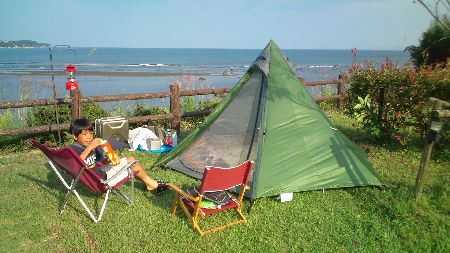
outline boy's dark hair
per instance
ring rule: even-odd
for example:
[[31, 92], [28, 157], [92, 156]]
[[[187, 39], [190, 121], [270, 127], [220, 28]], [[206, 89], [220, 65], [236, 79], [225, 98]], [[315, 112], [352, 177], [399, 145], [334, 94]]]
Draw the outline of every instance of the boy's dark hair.
[[81, 118], [73, 121], [70, 126], [70, 133], [75, 136], [78, 137], [78, 135], [82, 133], [83, 130], [88, 130], [93, 131], [94, 129], [92, 122], [91, 122], [85, 118]]

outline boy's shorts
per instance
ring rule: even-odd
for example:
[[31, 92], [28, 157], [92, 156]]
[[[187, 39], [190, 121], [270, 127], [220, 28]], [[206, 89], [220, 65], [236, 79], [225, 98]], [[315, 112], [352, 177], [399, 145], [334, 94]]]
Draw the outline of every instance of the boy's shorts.
[[[101, 169], [105, 172], [106, 176], [106, 179], [108, 179], [112, 177], [118, 173], [127, 163], [127, 159], [128, 158], [124, 157], [120, 159], [120, 163], [118, 165], [114, 166], [110, 163], [107, 164], [101, 167]], [[111, 186], [112, 186], [119, 182], [128, 176], [128, 170], [126, 170], [121, 173], [114, 179], [107, 184]]]

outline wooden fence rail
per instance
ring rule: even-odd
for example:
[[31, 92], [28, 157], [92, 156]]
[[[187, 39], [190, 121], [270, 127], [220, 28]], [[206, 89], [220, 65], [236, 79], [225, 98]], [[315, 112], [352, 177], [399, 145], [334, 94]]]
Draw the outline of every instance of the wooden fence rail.
[[[207, 95], [219, 95], [229, 93], [231, 89], [227, 88], [188, 90], [180, 90], [179, 84], [171, 84], [169, 92], [144, 93], [134, 94], [127, 94], [103, 96], [94, 96], [82, 97], [80, 91], [70, 91], [70, 98], [51, 99], [29, 100], [9, 102], [0, 102], [0, 109], [21, 108], [28, 107], [58, 105], [62, 105], [66, 104], [70, 106], [71, 110], [71, 120], [78, 118], [82, 115], [81, 106], [84, 103], [97, 102], [107, 102], [129, 100], [151, 99], [166, 98], [170, 98], [170, 114], [138, 116], [128, 118], [129, 123], [133, 124], [149, 122], [159, 120], [169, 120], [171, 128], [179, 130], [181, 118], [190, 117], [206, 116], [212, 111], [206, 110], [191, 112], [181, 112], [180, 98], [184, 96]], [[305, 86], [314, 86], [332, 84], [338, 84], [338, 94], [329, 96], [317, 97], [314, 99], [317, 101], [332, 100], [337, 100], [337, 107], [342, 110], [344, 97], [345, 87], [341, 77], [337, 80], [330, 80], [314, 82], [306, 82], [301, 78], [299, 78], [301, 84]], [[58, 130], [58, 124], [28, 127], [16, 129], [6, 129], [0, 131], [0, 137], [7, 136], [25, 134], [39, 134], [59, 131]], [[59, 130], [69, 130], [69, 123], [60, 123]]]

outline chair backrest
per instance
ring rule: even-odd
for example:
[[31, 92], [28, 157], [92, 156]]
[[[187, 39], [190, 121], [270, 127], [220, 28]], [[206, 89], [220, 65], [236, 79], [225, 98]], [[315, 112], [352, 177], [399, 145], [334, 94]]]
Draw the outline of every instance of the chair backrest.
[[[33, 139], [30, 139], [31, 143], [36, 147], [40, 149], [55, 165], [75, 179], [79, 173], [82, 168], [86, 166], [85, 162], [81, 158], [71, 147], [57, 149], [49, 148], [46, 146]], [[101, 182], [100, 178], [93, 170], [89, 169], [85, 169], [79, 178], [79, 182], [86, 186], [90, 190], [99, 194], [102, 194], [108, 190]]]
[[205, 170], [199, 190], [199, 192], [202, 196], [204, 192], [210, 192], [230, 189], [236, 186], [243, 185], [247, 183], [253, 165], [252, 161], [247, 160], [243, 163], [235, 167], [226, 168], [216, 167], [207, 166]]

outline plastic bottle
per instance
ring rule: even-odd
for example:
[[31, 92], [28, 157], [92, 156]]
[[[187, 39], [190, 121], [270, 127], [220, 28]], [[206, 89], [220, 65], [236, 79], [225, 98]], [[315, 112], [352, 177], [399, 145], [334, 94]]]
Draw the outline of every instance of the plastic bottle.
[[172, 147], [176, 147], [177, 145], [177, 134], [176, 130], [173, 130], [171, 138], [172, 140]]

